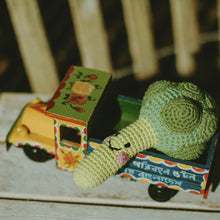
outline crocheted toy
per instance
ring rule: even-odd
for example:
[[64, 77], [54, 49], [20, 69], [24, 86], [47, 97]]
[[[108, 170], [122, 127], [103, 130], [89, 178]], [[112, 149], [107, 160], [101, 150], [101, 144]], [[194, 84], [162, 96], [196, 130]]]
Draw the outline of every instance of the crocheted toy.
[[151, 85], [148, 89], [145, 94], [140, 112], [139, 119], [125, 128], [115, 134], [106, 140], [77, 166], [74, 172], [74, 179], [77, 185], [85, 189], [92, 188], [102, 183], [109, 177], [114, 174], [133, 157], [139, 152], [150, 148], [154, 148], [162, 152], [171, 157], [187, 160], [195, 159], [199, 157], [206, 147], [207, 142], [215, 132], [217, 127], [216, 107], [214, 101], [206, 92], [202, 91], [195, 85], [191, 83], [174, 83], [166, 81], [158, 81]]

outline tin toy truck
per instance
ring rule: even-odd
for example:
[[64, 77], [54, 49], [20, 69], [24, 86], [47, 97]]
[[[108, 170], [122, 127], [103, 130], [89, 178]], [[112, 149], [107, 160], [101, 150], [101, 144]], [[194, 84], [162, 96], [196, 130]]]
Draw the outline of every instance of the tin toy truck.
[[[43, 162], [55, 157], [56, 164], [56, 168], [67, 171], [73, 172], [79, 162], [101, 144], [103, 139], [126, 126], [136, 120], [138, 117], [142, 101], [124, 96], [116, 96], [111, 93], [111, 75], [100, 71], [75, 66], [71, 66], [54, 95], [49, 103], [43, 103], [40, 99], [36, 98], [33, 102], [26, 105], [21, 112], [8, 134], [6, 139], [7, 147], [7, 151], [13, 145], [22, 148], [25, 154], [34, 161]], [[208, 179], [211, 167], [217, 138], [217, 134], [210, 141], [208, 149], [198, 161], [188, 161], [171, 158], [159, 152], [148, 150], [139, 153], [118, 172], [119, 176], [150, 183], [148, 190], [149, 194], [154, 200], [162, 202], [167, 201], [177, 193], [180, 189], [192, 193], [201, 194], [206, 199], [209, 187]]]

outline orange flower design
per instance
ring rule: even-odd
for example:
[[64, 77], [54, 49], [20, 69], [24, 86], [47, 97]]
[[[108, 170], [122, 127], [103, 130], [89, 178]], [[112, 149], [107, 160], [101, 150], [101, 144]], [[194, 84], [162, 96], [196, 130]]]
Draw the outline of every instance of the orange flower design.
[[91, 93], [95, 88], [96, 87], [88, 82], [78, 81], [76, 82], [72, 85], [71, 90], [75, 93], [85, 95], [90, 95]]
[[79, 157], [77, 156], [73, 156], [70, 152], [69, 154], [65, 154], [63, 158], [65, 162], [70, 166], [68, 167], [72, 166], [75, 167], [76, 166], [78, 162], [77, 158]]

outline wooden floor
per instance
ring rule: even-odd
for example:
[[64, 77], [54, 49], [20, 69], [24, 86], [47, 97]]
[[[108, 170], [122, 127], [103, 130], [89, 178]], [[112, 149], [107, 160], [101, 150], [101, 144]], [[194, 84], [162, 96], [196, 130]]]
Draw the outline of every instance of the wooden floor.
[[[34, 99], [35, 95], [4, 93], [0, 97], [0, 179], [0, 219], [29, 219], [27, 220], [36, 219], [164, 219], [208, 219], [220, 219], [220, 187], [217, 187], [216, 192], [210, 192], [207, 201], [200, 196], [184, 192], [180, 192], [168, 202], [164, 203], [159, 203], [152, 200], [147, 193], [148, 184], [143, 182], [134, 182], [114, 176], [100, 186], [90, 190], [84, 190], [76, 186], [70, 173], [55, 169], [55, 160], [51, 160], [45, 163], [37, 163], [32, 161], [25, 156], [22, 150], [14, 147], [7, 153], [4, 139], [11, 125], [24, 104]], [[46, 102], [49, 96], [41, 95]]]

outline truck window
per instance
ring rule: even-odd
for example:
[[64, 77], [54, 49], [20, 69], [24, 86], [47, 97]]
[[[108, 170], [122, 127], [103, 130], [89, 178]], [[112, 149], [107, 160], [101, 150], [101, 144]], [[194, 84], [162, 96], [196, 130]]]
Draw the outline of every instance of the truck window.
[[72, 128], [71, 128], [64, 126], [61, 125], [60, 128], [60, 140], [61, 142], [73, 145], [79, 146], [81, 143], [81, 135], [80, 130]]

